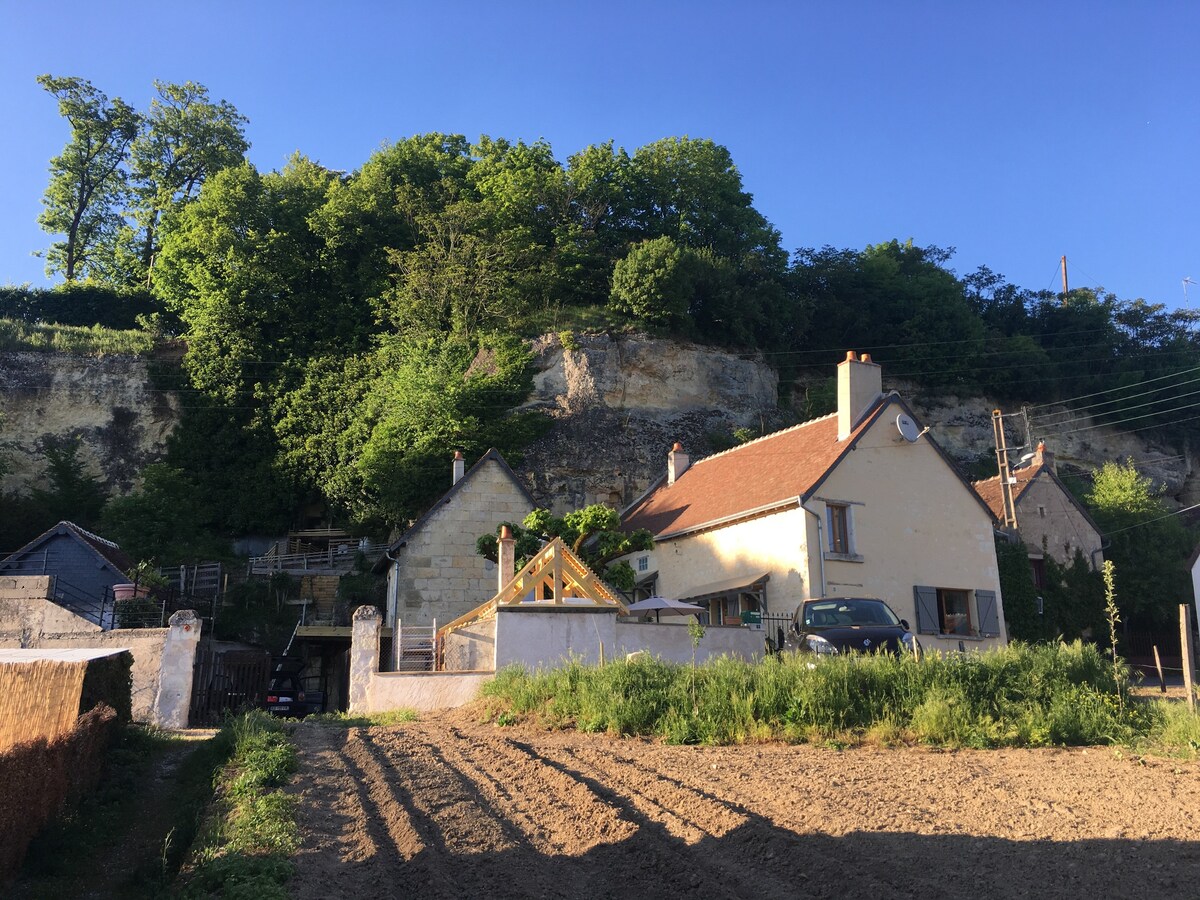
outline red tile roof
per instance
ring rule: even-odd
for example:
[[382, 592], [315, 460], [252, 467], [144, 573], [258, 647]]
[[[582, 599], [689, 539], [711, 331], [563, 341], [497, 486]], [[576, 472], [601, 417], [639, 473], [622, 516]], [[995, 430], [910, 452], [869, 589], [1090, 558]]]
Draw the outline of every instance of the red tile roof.
[[789, 428], [693, 463], [671, 486], [664, 479], [626, 511], [621, 527], [628, 531], [644, 528], [659, 537], [749, 516], [795, 502], [814, 488], [891, 402], [896, 401], [895, 394], [881, 398], [845, 441], [837, 441], [838, 422], [836, 413]]
[[[1004, 514], [1002, 488], [999, 475], [972, 483], [977, 494], [982, 498], [999, 522], [1004, 522]], [[1045, 468], [1042, 463], [1011, 471], [1017, 482], [1013, 486], [1013, 501], [1015, 506], [1029, 486]]]

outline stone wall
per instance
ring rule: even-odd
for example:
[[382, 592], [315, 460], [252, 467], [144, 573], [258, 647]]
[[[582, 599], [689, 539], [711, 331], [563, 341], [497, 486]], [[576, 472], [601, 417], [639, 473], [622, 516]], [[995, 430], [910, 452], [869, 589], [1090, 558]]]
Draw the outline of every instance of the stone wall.
[[11, 352], [0, 354], [0, 383], [6, 387], [0, 399], [0, 450], [10, 459], [10, 471], [3, 480], [2, 488], [23, 493], [40, 479], [43, 466], [40, 453], [50, 443], [67, 439], [80, 441], [79, 459], [112, 491], [129, 491], [144, 466], [163, 457], [167, 438], [178, 420], [178, 400], [172, 393], [154, 389], [146, 360], [131, 356], [86, 357], [62, 353]]
[[472, 610], [492, 597], [498, 591], [496, 565], [475, 553], [478, 536], [492, 531], [503, 521], [519, 522], [532, 510], [529, 501], [497, 463], [490, 461], [472, 472], [448, 501], [439, 501], [420, 528], [394, 554], [396, 560], [389, 575], [389, 624], [399, 620], [408, 625], [444, 624]]
[[[129, 650], [133, 658], [131, 703], [133, 720], [176, 728], [186, 727], [195, 653], [200, 634], [201, 623], [190, 610], [173, 614], [168, 628], [101, 630], [91, 623], [73, 616], [50, 601], [35, 596], [21, 599], [10, 596], [22, 591], [37, 593], [36, 584], [5, 585], [0, 581], [0, 591], [7, 591], [9, 597], [0, 596], [0, 649], [63, 648]], [[35, 582], [48, 576], [21, 576], [3, 581]], [[51, 630], [46, 624], [64, 627], [59, 631]], [[16, 630], [7, 626], [18, 624]]]
[[100, 633], [100, 627], [51, 601], [54, 576], [45, 575], [0, 576], [0, 646], [35, 647], [43, 634], [80, 633]]

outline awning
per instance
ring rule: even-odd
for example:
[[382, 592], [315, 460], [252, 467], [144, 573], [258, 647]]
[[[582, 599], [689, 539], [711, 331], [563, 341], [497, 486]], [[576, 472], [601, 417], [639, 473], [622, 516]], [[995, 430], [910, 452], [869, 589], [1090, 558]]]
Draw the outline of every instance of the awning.
[[770, 577], [770, 573], [764, 573], [758, 576], [739, 576], [691, 588], [679, 599], [692, 602], [706, 600], [713, 597], [742, 592], [751, 593], [763, 590]]

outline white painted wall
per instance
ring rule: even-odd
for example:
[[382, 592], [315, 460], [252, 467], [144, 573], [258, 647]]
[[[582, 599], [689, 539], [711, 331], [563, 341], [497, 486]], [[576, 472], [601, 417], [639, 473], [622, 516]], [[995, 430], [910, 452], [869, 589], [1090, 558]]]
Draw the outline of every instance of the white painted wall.
[[926, 437], [911, 444], [900, 438], [888, 409], [816, 492], [817, 507], [825, 500], [862, 502], [853, 507], [855, 550], [862, 562], [825, 559], [826, 594], [830, 596], [874, 596], [886, 600], [896, 613], [916, 628], [915, 585], [996, 592], [1000, 615], [1000, 638], [966, 639], [959, 636], [921, 635], [922, 644], [929, 649], [956, 650], [961, 640], [968, 650], [1006, 644], [992, 517], [968, 485], [958, 479]]
[[[640, 651], [671, 662], [691, 664], [693, 649], [690, 635], [687, 629], [672, 625], [652, 623], [633, 623], [617, 622], [615, 632], [616, 654], [621, 656]], [[764, 654], [764, 642], [767, 632], [732, 626], [708, 626], [696, 650], [696, 661], [700, 663], [724, 655], [730, 656], [752, 662], [761, 659]]]
[[811, 518], [798, 505], [774, 514], [734, 525], [659, 543], [652, 558], [659, 572], [657, 591], [660, 595], [673, 598], [687, 597], [691, 588], [743, 575], [748, 581], [766, 572], [772, 573], [766, 588], [766, 607], [768, 611], [791, 614], [802, 599], [820, 591], [813, 583], [817, 579], [809, 573], [808, 532]]
[[495, 647], [496, 619], [494, 618], [473, 622], [452, 632], [445, 637], [443, 648], [443, 657], [447, 671], [492, 671], [495, 666]]
[[421, 712], [460, 707], [475, 699], [482, 684], [494, 677], [493, 672], [449, 673], [376, 673], [372, 678], [366, 709], [352, 709], [353, 712], [375, 713], [401, 709], [410, 709]]
[[527, 607], [499, 607], [496, 619], [496, 669], [513, 664], [523, 665], [531, 669], [557, 667], [573, 657], [591, 665], [600, 662], [602, 644], [605, 658], [612, 658], [616, 645], [616, 608], [594, 608], [588, 607], [531, 609]]

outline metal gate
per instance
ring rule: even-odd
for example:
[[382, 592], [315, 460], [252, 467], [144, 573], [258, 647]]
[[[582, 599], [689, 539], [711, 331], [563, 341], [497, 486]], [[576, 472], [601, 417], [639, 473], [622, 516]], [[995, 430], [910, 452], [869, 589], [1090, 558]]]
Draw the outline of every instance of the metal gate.
[[211, 642], [201, 641], [196, 652], [189, 722], [192, 727], [219, 725], [228, 714], [251, 708], [261, 707], [270, 676], [271, 655], [265, 650], [233, 650], [221, 652]]
[[764, 613], [760, 616], [765, 638], [770, 640], [772, 648], [777, 650], [785, 647], [789, 633], [793, 615], [787, 614], [780, 614]]

